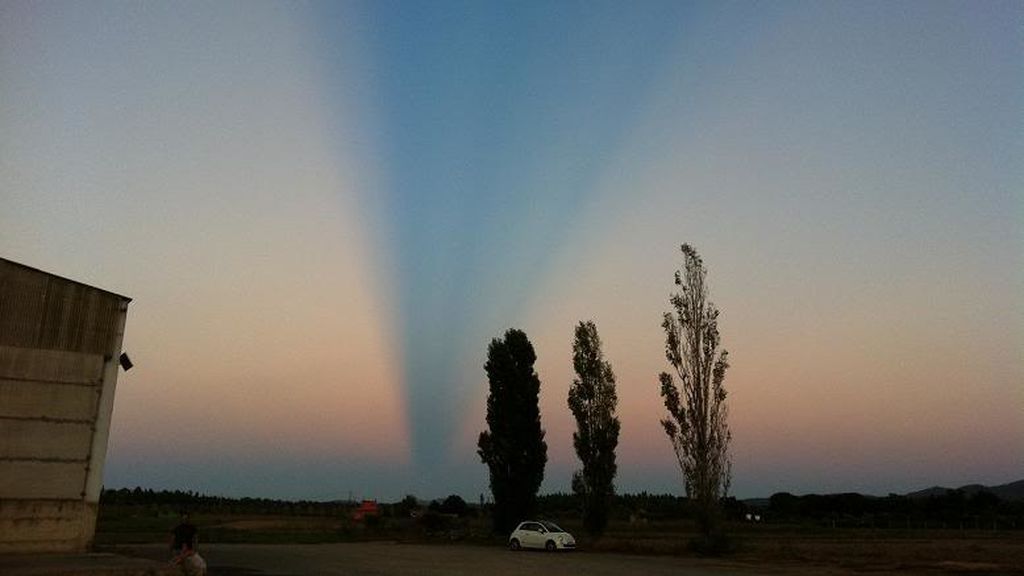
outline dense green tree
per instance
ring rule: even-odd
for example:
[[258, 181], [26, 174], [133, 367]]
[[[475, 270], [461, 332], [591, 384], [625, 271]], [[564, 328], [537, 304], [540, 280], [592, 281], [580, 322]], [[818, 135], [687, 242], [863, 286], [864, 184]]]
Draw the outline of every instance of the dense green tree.
[[728, 365], [726, 350], [720, 350], [720, 337], [717, 325], [719, 310], [709, 301], [705, 266], [697, 253], [690, 245], [682, 244], [684, 268], [676, 271], [674, 284], [681, 290], [670, 297], [673, 312], [665, 313], [662, 324], [666, 337], [665, 353], [674, 373], [660, 373], [661, 395], [670, 416], [660, 421], [670, 439], [683, 475], [686, 492], [696, 506], [696, 516], [705, 544], [714, 546], [720, 541], [722, 526], [719, 500], [727, 494], [731, 479], [731, 465], [729, 455], [730, 431], [727, 420], [726, 392], [723, 382]]
[[440, 505], [439, 512], [446, 514], [454, 514], [460, 517], [466, 516], [469, 512], [469, 506], [461, 496], [452, 494], [448, 496]]
[[494, 498], [493, 525], [495, 531], [504, 534], [510, 532], [519, 521], [533, 513], [547, 458], [547, 446], [544, 440], [545, 433], [541, 426], [538, 401], [540, 381], [534, 369], [536, 354], [524, 331], [510, 328], [502, 338], [495, 338], [490, 342], [485, 368], [489, 384], [486, 420], [489, 429], [480, 434], [478, 442], [478, 454], [489, 469], [491, 490]]
[[610, 363], [604, 360], [596, 325], [590, 320], [576, 325], [573, 347], [573, 365], [577, 376], [568, 392], [568, 405], [576, 420], [577, 428], [572, 437], [575, 449], [583, 468], [573, 474], [572, 488], [583, 504], [583, 519], [586, 530], [593, 536], [600, 536], [605, 530], [614, 493], [614, 479], [617, 471], [615, 451], [618, 443], [620, 423], [615, 414], [617, 399], [614, 375]]
[[394, 505], [396, 517], [409, 518], [415, 510], [416, 511], [419, 507], [419, 503], [416, 497], [410, 494], [408, 494], [399, 502]]

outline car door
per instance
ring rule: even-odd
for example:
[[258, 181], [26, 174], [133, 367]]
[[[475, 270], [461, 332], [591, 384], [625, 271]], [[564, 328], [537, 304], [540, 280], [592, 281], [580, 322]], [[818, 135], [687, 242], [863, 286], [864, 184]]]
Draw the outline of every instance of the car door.
[[526, 531], [526, 542], [524, 543], [527, 547], [534, 548], [544, 547], [543, 535], [540, 531], [542, 527], [537, 523], [532, 522], [523, 527]]
[[544, 548], [548, 539], [547, 530], [540, 524], [535, 524], [536, 533], [535, 531], [536, 538], [535, 543], [536, 541], [535, 547], [540, 548]]

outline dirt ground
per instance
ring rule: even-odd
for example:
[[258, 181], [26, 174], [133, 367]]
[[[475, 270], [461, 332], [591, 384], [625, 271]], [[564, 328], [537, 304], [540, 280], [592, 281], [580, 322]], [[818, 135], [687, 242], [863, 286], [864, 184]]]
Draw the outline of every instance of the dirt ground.
[[131, 558], [111, 553], [61, 554], [38, 553], [36, 554], [0, 554], [0, 573], [4, 576], [180, 576], [180, 571], [174, 569], [164, 561], [154, 562], [140, 558]]
[[[857, 573], [836, 568], [788, 566], [778, 567], [732, 562], [661, 556], [641, 556], [579, 551], [554, 553], [538, 552], [513, 552], [496, 547], [468, 545], [434, 545], [369, 542], [300, 545], [290, 544], [205, 544], [200, 551], [209, 564], [209, 576], [247, 576], [336, 575], [375, 576], [398, 575], [447, 576], [519, 576], [525, 574], [540, 574], [610, 576], [639, 574], [645, 576], [719, 576], [780, 575], [801, 576], [814, 574], [839, 576]], [[117, 546], [119, 553], [155, 559], [166, 558], [166, 547], [158, 545]], [[872, 572], [877, 576], [886, 572]]]

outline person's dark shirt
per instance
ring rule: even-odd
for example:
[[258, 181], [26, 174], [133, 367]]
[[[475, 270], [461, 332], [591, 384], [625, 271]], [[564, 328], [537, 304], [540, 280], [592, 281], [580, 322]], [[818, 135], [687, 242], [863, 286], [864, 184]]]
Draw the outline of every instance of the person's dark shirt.
[[174, 538], [172, 548], [176, 551], [180, 550], [185, 543], [188, 543], [194, 546], [195, 540], [197, 533], [197, 528], [192, 524], [186, 521], [180, 524], [173, 529], [173, 534]]

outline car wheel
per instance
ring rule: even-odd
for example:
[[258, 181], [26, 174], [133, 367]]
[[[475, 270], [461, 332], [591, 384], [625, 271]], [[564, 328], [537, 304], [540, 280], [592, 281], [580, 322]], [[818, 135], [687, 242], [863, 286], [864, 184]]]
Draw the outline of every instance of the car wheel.
[[512, 539], [510, 542], [510, 549], [513, 551], [518, 551], [522, 548], [518, 539]]
[[551, 552], [556, 550], [556, 545], [554, 541], [550, 540], [549, 539], [546, 543], [545, 548], [547, 551]]

